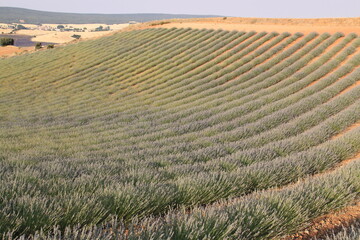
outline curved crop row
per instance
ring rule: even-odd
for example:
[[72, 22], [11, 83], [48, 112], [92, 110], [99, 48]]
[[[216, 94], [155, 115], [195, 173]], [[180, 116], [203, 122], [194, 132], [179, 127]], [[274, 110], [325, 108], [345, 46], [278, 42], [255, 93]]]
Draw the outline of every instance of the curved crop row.
[[[347, 204], [359, 197], [358, 163], [314, 179], [312, 175], [333, 170], [341, 162], [357, 155], [360, 150], [360, 128], [356, 125], [360, 120], [360, 57], [359, 52], [360, 40], [356, 34], [312, 34], [267, 33], [182, 29], [151, 29], [119, 33], [108, 37], [22, 56], [0, 60], [0, 237], [27, 237], [37, 232], [39, 238], [73, 239], [75, 234], [114, 238], [116, 233], [119, 238], [192, 239], [265, 239], [291, 233], [314, 217]], [[292, 187], [284, 187], [305, 178], [309, 179]], [[118, 219], [118, 226], [110, 226], [110, 219]], [[285, 188], [280, 190], [270, 190], [278, 187]]]

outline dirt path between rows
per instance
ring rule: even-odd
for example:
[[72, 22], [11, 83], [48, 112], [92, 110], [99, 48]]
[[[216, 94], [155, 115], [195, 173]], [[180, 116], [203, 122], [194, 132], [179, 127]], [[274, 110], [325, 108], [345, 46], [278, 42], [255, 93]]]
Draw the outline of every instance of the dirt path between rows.
[[[280, 239], [282, 240], [304, 240], [319, 239], [327, 235], [332, 233], [336, 233], [340, 231], [345, 227], [349, 226], [360, 219], [360, 200], [351, 206], [345, 207], [346, 208], [319, 217], [310, 222], [310, 226], [302, 230], [295, 234], [290, 235]], [[340, 168], [360, 158], [360, 153], [352, 158], [343, 161], [338, 164], [334, 169]], [[337, 138], [349, 131], [360, 126], [360, 122], [359, 122], [352, 125], [346, 129], [341, 133], [337, 135], [332, 139]], [[323, 175], [332, 171], [332, 169], [316, 175], [318, 176]]]
[[281, 240], [306, 240], [319, 239], [323, 238], [327, 235], [334, 233], [340, 232], [344, 227], [349, 227], [360, 219], [360, 201], [350, 206], [333, 213], [328, 214], [317, 218], [312, 221], [309, 227], [293, 235], [287, 236]]

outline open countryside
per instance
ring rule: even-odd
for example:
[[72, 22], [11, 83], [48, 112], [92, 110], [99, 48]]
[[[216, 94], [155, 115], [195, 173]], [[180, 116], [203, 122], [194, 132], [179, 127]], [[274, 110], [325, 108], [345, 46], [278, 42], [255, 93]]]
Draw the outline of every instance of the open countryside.
[[7, 239], [273, 239], [296, 239], [357, 240], [360, 232], [360, 18], [326, 19], [275, 19], [218, 17], [214, 18], [162, 20], [133, 24], [96, 38], [69, 43], [53, 48], [0, 59], [0, 237]]

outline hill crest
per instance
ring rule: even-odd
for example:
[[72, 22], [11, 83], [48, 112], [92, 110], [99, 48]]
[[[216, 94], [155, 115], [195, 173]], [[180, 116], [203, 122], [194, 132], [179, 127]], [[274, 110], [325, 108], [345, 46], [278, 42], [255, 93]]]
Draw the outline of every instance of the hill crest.
[[89, 24], [93, 23], [100, 24], [114, 24], [127, 23], [130, 21], [145, 22], [149, 21], [158, 20], [180, 18], [193, 18], [212, 17], [216, 17], [213, 15], [203, 15], [172, 14], [152, 13], [143, 13], [121, 14], [105, 14], [83, 13], [68, 13], [56, 12], [42, 11], [22, 8], [6, 7], [0, 7], [0, 23], [19, 23], [22, 19], [25, 23], [32, 24], [40, 24], [44, 23], [49, 24]]

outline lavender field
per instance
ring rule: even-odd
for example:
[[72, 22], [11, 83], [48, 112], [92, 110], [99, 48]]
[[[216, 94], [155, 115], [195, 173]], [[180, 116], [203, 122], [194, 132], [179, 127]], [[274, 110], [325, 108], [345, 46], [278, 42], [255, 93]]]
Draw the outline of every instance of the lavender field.
[[247, 32], [182, 28], [163, 29], [159, 28], [122, 32], [110, 36], [26, 55], [0, 60], [0, 237], [7, 239], [267, 239], [280, 238], [304, 228], [314, 218], [357, 202], [360, 197], [360, 38], [355, 34], [319, 34]]

